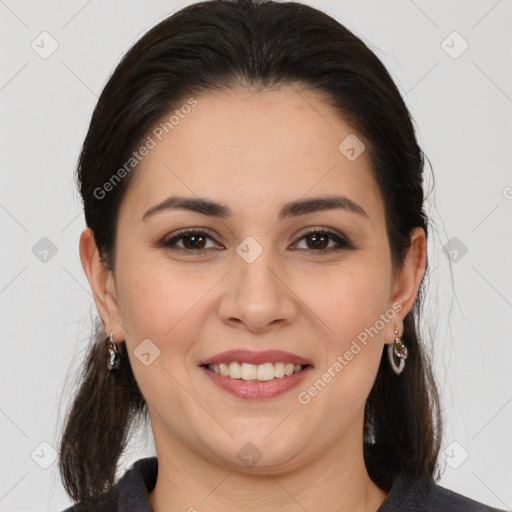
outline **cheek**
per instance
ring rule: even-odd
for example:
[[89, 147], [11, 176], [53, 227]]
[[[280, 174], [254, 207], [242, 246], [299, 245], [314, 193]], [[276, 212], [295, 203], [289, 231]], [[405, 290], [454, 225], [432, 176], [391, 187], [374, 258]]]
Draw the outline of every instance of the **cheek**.
[[[162, 345], [172, 338], [173, 352], [186, 348], [194, 334], [198, 335], [209, 314], [219, 307], [226, 282], [221, 279], [227, 269], [206, 264], [183, 264], [145, 257], [143, 252], [135, 255], [133, 251], [117, 261], [118, 298], [122, 319], [132, 344], [139, 343], [147, 337]], [[287, 286], [280, 293], [287, 294], [280, 299], [293, 301], [299, 311], [296, 321], [301, 324], [308, 323], [319, 332], [317, 343], [327, 340], [339, 350], [366, 329], [373, 325], [386, 306], [389, 284], [383, 263], [355, 255], [344, 263], [333, 265], [309, 264], [283, 270], [282, 277]], [[230, 288], [234, 285], [228, 278]]]
[[369, 264], [361, 261], [335, 269], [331, 267], [323, 273], [305, 273], [297, 278], [296, 288], [298, 296], [302, 298], [307, 305], [322, 322], [332, 340], [336, 343], [342, 345], [355, 338], [366, 329], [374, 325], [387, 306], [389, 291], [389, 279], [381, 263]]
[[315, 313], [309, 316], [318, 318], [317, 343], [322, 346], [323, 355], [319, 369], [320, 378], [314, 383], [314, 389], [304, 390], [307, 394], [305, 401], [312, 397], [319, 406], [331, 407], [336, 410], [341, 407], [346, 411], [358, 409], [362, 407], [372, 386], [382, 356], [385, 328], [392, 319], [381, 320], [386, 312], [389, 287], [387, 276], [382, 266], [361, 264], [350, 266], [350, 271], [330, 272], [326, 279], [304, 279], [302, 288], [298, 293]]
[[126, 258], [118, 263], [119, 303], [121, 314], [129, 332], [146, 337], [154, 336], [156, 340], [165, 338], [178, 329], [181, 323], [186, 324], [193, 320], [201, 308], [201, 301], [218, 280], [217, 276], [160, 261], [153, 261], [142, 256], [138, 258]]
[[[186, 270], [181, 271], [164, 263], [151, 263], [135, 256], [118, 262], [119, 304], [123, 324], [126, 328], [126, 342], [133, 371], [142, 393], [151, 409], [162, 411], [162, 396], [172, 396], [173, 407], [182, 410], [194, 409], [195, 404], [187, 393], [183, 393], [182, 383], [189, 370], [188, 365], [192, 365], [191, 350], [201, 335], [202, 326], [205, 325], [207, 310], [212, 308], [212, 304], [208, 302], [208, 292], [218, 281], [218, 277]], [[138, 357], [143, 353], [149, 353], [149, 365]]]

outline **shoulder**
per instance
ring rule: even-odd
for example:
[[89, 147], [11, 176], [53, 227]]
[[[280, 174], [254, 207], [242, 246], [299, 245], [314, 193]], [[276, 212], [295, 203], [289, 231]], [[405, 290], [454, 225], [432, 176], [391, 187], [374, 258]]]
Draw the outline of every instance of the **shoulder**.
[[125, 473], [120, 480], [104, 493], [93, 496], [88, 500], [80, 501], [61, 512], [143, 512], [150, 510], [148, 495], [155, 486], [158, 469], [158, 462], [156, 457], [149, 457], [137, 460]]
[[436, 484], [430, 477], [423, 477], [419, 479], [411, 479], [400, 475], [395, 481], [385, 501], [378, 510], [378, 512], [390, 512], [399, 510], [402, 512], [432, 512], [439, 511], [462, 512], [505, 512], [501, 509], [497, 509], [476, 501]]
[[62, 511], [63, 512], [118, 512], [118, 488], [119, 484], [115, 484], [109, 491], [92, 497], [88, 500], [84, 500], [74, 504]]
[[456, 512], [504, 512], [500, 509], [493, 508], [485, 504], [481, 503], [462, 495], [438, 485], [435, 485], [431, 499], [433, 504], [440, 510], [444, 509]]
[[61, 512], [117, 512], [118, 509], [117, 504], [117, 493], [112, 490], [106, 493], [92, 497], [90, 500], [76, 503], [63, 511]]

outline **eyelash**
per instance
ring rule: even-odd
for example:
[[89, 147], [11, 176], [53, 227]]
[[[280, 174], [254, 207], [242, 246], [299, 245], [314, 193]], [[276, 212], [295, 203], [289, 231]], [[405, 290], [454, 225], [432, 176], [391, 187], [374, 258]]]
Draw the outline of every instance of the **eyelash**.
[[[346, 239], [342, 237], [335, 232], [328, 229], [322, 229], [314, 228], [303, 232], [297, 242], [297, 243], [309, 236], [314, 235], [326, 235], [337, 243], [339, 247], [332, 247], [325, 249], [321, 249], [317, 250], [313, 249], [298, 249], [312, 252], [316, 254], [325, 254], [342, 250], [347, 250], [354, 249], [353, 245]], [[206, 231], [202, 231], [198, 229], [184, 229], [169, 239], [161, 241], [161, 246], [168, 249], [181, 251], [190, 253], [201, 254], [205, 253], [210, 249], [187, 249], [179, 247], [175, 245], [180, 239], [193, 235], [205, 235], [216, 243], [216, 240]]]

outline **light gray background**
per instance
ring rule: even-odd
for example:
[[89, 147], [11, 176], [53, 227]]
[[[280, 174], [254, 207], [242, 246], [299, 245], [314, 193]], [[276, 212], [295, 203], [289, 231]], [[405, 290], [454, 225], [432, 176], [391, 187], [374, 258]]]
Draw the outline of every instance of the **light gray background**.
[[[510, 509], [512, 502], [512, 404], [510, 319], [512, 311], [511, 235], [512, 201], [511, 145], [512, 77], [511, 0], [452, 1], [396, 0], [337, 1], [319, 0], [306, 2], [331, 14], [371, 45], [393, 75], [413, 115], [423, 149], [432, 162], [436, 185], [427, 207], [437, 227], [429, 240], [430, 276], [428, 312], [434, 359], [445, 406], [446, 428], [441, 460], [445, 467], [442, 485], [494, 506]], [[69, 505], [52, 459], [52, 446], [56, 448], [75, 369], [81, 365], [91, 328], [92, 297], [78, 257], [78, 241], [84, 222], [73, 180], [74, 168], [96, 99], [118, 60], [143, 33], [170, 13], [190, 2], [92, 1], [47, 2], [0, 0], [2, 63], [0, 72], [1, 158], [0, 219], [2, 228], [0, 290], [2, 330], [0, 368], [0, 426], [1, 438], [0, 511], [59, 511]], [[137, 458], [155, 453], [148, 430], [135, 437], [123, 461], [120, 474]], [[43, 263], [31, 250], [42, 237], [49, 237], [58, 252]], [[51, 41], [40, 33], [46, 31], [59, 43], [56, 51], [45, 60], [31, 48], [31, 42], [48, 51]], [[450, 239], [452, 254], [452, 263], [442, 248]], [[455, 59], [465, 42], [453, 33], [457, 31], [470, 47]], [[425, 179], [431, 184], [428, 166]]]

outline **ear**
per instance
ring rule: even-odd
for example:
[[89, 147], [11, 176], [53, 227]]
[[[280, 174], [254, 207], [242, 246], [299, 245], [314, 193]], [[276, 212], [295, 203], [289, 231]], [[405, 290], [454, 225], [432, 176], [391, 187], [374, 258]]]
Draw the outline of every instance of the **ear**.
[[425, 232], [421, 227], [415, 227], [410, 234], [411, 243], [402, 268], [397, 271], [393, 279], [391, 300], [389, 307], [396, 311], [399, 303], [402, 307], [397, 314], [397, 319], [390, 322], [390, 333], [385, 337], [388, 343], [393, 342], [396, 336], [394, 332], [395, 327], [399, 328], [398, 336], [401, 336], [403, 332], [403, 320], [412, 308], [418, 292], [419, 286], [425, 273], [427, 261], [427, 246]]
[[125, 338], [125, 332], [120, 322], [120, 317], [113, 273], [107, 267], [105, 263], [101, 260], [93, 233], [90, 228], [85, 228], [82, 233], [80, 239], [79, 247], [81, 263], [90, 285], [94, 298], [97, 309], [102, 319], [105, 329], [108, 334], [112, 332], [115, 341], [123, 341]]

